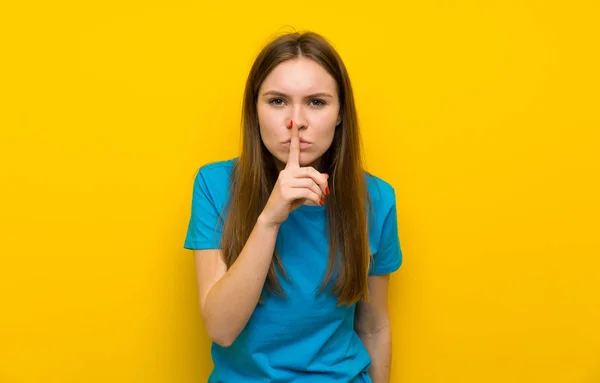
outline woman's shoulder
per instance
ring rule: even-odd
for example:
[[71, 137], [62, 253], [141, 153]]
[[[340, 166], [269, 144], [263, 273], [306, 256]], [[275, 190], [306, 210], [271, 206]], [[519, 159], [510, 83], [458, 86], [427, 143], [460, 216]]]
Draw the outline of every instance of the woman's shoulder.
[[195, 177], [195, 187], [199, 190], [205, 190], [205, 193], [212, 195], [216, 198], [220, 198], [220, 196], [227, 195], [232, 171], [238, 157], [230, 159], [215, 161], [206, 163], [200, 166], [197, 171]]
[[366, 171], [365, 172], [365, 176], [367, 188], [372, 202], [378, 206], [385, 208], [395, 204], [396, 199], [394, 187], [388, 182], [380, 177]]
[[217, 176], [221, 175], [230, 174], [236, 161], [237, 161], [238, 157], [229, 159], [209, 162], [201, 165], [198, 171], [200, 173], [204, 176]]
[[223, 160], [208, 162], [200, 166], [196, 174], [196, 182], [203, 181], [210, 184], [228, 184], [230, 179], [233, 168], [237, 160], [237, 156], [235, 158]]

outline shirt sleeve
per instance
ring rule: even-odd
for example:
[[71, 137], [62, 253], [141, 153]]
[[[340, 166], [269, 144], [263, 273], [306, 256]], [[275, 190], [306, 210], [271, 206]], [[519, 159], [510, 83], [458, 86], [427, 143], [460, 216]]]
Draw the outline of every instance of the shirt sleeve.
[[385, 217], [383, 223], [379, 245], [377, 252], [373, 255], [373, 263], [368, 275], [379, 275], [388, 274], [398, 270], [402, 262], [402, 255], [398, 231], [397, 211], [396, 208], [395, 193], [392, 193], [394, 200]]
[[222, 232], [222, 223], [219, 219], [219, 210], [216, 205], [215, 201], [211, 194], [202, 168], [200, 168], [195, 178], [193, 189], [191, 209], [191, 215], [183, 248], [192, 250], [209, 249], [218, 249]]

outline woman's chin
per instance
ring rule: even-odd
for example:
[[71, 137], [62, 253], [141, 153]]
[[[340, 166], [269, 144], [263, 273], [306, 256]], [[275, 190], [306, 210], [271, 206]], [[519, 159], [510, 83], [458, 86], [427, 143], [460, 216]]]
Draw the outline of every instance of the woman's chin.
[[[299, 163], [300, 167], [315, 166], [313, 165], [316, 161], [315, 156], [311, 153], [301, 151], [299, 157]], [[286, 166], [289, 156], [289, 152], [284, 152], [282, 153], [278, 153], [274, 157], [276, 161], [278, 169], [283, 170]]]

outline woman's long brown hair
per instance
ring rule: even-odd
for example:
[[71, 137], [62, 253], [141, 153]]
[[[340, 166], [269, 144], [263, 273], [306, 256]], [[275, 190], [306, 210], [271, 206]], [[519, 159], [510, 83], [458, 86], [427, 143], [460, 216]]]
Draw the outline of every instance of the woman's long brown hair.
[[[319, 293], [323, 292], [337, 269], [338, 275], [331, 292], [337, 295], [339, 304], [351, 305], [361, 299], [368, 299], [367, 279], [371, 257], [368, 240], [367, 202], [371, 205], [365, 178], [368, 173], [363, 171], [357, 115], [349, 76], [339, 55], [327, 40], [314, 32], [294, 33], [279, 36], [264, 47], [257, 57], [250, 71], [245, 88], [242, 113], [242, 152], [233, 168], [230, 184], [230, 199], [222, 215], [226, 215], [221, 240], [221, 247], [227, 268], [232, 265], [244, 247], [266, 203], [277, 180], [278, 174], [273, 157], [261, 140], [257, 108], [258, 93], [261, 85], [270, 72], [278, 65], [284, 61], [301, 57], [312, 59], [323, 67], [336, 81], [340, 103], [341, 123], [336, 128], [331, 146], [322, 156], [320, 171], [330, 175], [329, 181], [330, 193], [326, 205], [326, 218], [329, 246], [328, 268]], [[285, 294], [278, 279], [277, 268], [283, 277], [287, 277], [279, 256], [274, 249], [273, 260], [268, 273], [266, 282], [269, 293]]]

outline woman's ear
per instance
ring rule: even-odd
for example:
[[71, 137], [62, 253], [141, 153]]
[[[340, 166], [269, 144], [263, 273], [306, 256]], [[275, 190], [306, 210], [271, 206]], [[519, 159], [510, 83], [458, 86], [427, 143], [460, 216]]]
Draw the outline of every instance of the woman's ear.
[[341, 114], [337, 116], [339, 117], [338, 118], [336, 122], [336, 127], [339, 126], [342, 120], [342, 118]]

